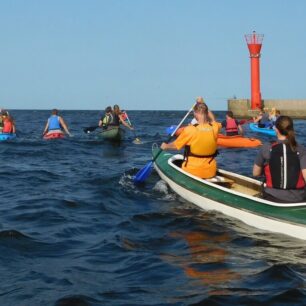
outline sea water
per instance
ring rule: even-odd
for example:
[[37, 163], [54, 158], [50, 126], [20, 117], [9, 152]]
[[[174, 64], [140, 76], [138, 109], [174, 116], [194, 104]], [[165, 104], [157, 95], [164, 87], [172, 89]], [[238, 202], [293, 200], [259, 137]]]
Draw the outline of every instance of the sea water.
[[[17, 139], [0, 143], [1, 164], [0, 171], [1, 204], [0, 213], [0, 305], [82, 306], [87, 305], [224, 305], [306, 305], [306, 242], [283, 235], [261, 231], [220, 213], [203, 211], [174, 194], [154, 171], [143, 186], [134, 186], [132, 176], [150, 161], [153, 142], [159, 144], [167, 139], [166, 128], [181, 121], [186, 112], [170, 111], [129, 111], [129, 117], [135, 127], [136, 136], [142, 140], [141, 144], [134, 144], [135, 135], [127, 130], [124, 140], [119, 143], [106, 142], [97, 138], [97, 131], [86, 135], [82, 128], [96, 125], [101, 114], [97, 111], [62, 111], [73, 137], [60, 140], [43, 140], [41, 136], [44, 126], [49, 115], [48, 111], [30, 111], [12, 110], [17, 128]], [[217, 158], [219, 166], [224, 169], [251, 176], [253, 163], [258, 149], [221, 149]], [[295, 121], [298, 142], [306, 146], [306, 121]], [[268, 142], [274, 138], [253, 133], [245, 126], [245, 134]], [[216, 112], [218, 119], [223, 120], [226, 112]]]

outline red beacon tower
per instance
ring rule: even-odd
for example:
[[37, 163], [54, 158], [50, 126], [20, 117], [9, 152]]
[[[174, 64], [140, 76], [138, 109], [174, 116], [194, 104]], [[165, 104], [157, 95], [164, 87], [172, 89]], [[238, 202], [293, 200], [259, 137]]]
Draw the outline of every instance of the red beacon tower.
[[261, 103], [260, 80], [260, 60], [259, 62], [261, 48], [264, 35], [262, 34], [258, 34], [254, 31], [252, 32], [254, 33], [245, 35], [245, 37], [248, 47], [250, 55], [251, 63], [251, 109], [253, 110], [259, 108], [261, 108]]

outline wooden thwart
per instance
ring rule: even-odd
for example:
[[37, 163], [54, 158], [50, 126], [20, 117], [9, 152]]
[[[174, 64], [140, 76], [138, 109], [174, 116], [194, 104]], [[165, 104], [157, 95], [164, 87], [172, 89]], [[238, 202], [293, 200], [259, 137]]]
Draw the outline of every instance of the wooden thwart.
[[206, 181], [217, 184], [221, 185], [225, 185], [231, 187], [235, 182], [234, 180], [227, 178], [226, 177], [217, 175], [218, 176], [212, 177], [214, 178], [205, 179]]

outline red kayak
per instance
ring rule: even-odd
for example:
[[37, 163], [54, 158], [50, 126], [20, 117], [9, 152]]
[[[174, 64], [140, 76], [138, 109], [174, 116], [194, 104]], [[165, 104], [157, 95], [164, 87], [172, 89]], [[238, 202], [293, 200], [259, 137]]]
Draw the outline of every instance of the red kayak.
[[55, 139], [62, 138], [66, 137], [64, 135], [64, 133], [58, 132], [50, 132], [46, 133], [43, 137], [45, 139]]

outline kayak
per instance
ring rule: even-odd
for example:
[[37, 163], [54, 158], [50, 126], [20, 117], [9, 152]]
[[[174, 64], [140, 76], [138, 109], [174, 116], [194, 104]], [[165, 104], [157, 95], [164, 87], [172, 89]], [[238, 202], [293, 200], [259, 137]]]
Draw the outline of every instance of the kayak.
[[16, 138], [16, 134], [14, 133], [0, 133], [0, 141], [4, 141], [9, 140]]
[[226, 136], [222, 134], [218, 134], [218, 137], [217, 142], [218, 146], [226, 147], [239, 148], [246, 148], [257, 147], [261, 145], [262, 145], [262, 143], [259, 139], [253, 138], [247, 138], [240, 135], [230, 136]]
[[267, 134], [265, 135], [276, 136], [276, 133], [274, 129], [272, 128], [273, 129], [267, 128], [260, 128], [259, 129], [258, 124], [254, 123], [250, 123], [249, 126], [252, 131]]
[[[247, 138], [240, 135], [230, 136], [226, 136], [222, 134], [218, 134], [217, 144], [218, 146], [227, 147], [238, 148], [257, 147], [261, 145], [262, 145], [262, 143], [259, 139], [253, 138]], [[172, 134], [175, 130], [176, 126], [171, 126], [166, 129], [167, 134]], [[179, 136], [182, 132], [186, 126], [182, 126], [184, 127], [180, 127], [175, 133], [175, 136]]]
[[117, 141], [123, 140], [122, 139], [124, 135], [124, 130], [119, 127], [110, 127], [104, 130], [103, 130], [97, 134], [98, 137], [106, 140]]
[[45, 139], [60, 139], [65, 137], [64, 134], [65, 133], [59, 132], [49, 132], [42, 137]]
[[[184, 157], [180, 154], [173, 155], [168, 152], [162, 151], [154, 163], [154, 167], [159, 175], [170, 187], [176, 193], [186, 200], [205, 210], [210, 210], [217, 211], [234, 218], [238, 219], [247, 224], [253, 227], [266, 231], [279, 233], [301, 239], [306, 240], [306, 203], [280, 203], [268, 201], [261, 198], [262, 182], [248, 177], [231, 172], [219, 169], [216, 177], [209, 179], [202, 179], [185, 172], [180, 168]], [[153, 158], [159, 152], [159, 148], [153, 148], [152, 152]]]

